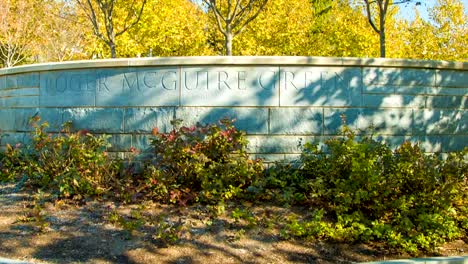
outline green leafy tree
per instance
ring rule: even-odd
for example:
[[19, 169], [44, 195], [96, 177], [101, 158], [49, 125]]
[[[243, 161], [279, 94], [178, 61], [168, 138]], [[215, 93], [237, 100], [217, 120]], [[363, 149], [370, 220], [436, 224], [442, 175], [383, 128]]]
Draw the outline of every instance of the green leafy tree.
[[434, 37], [436, 35], [437, 43], [437, 50], [431, 59], [458, 60], [468, 60], [468, 21], [463, 3], [459, 0], [438, 0], [436, 5], [430, 11], [431, 16], [435, 23]]
[[37, 7], [39, 3], [37, 1], [17, 0], [2, 0], [0, 3], [0, 65], [7, 67], [12, 67], [26, 61], [33, 52], [31, 51], [35, 48], [35, 44], [38, 37], [38, 33], [42, 25], [37, 22], [41, 17]]
[[92, 26], [94, 35], [107, 45], [113, 58], [117, 58], [116, 47], [116, 38], [128, 31], [131, 28], [138, 24], [141, 18], [147, 0], [128, 0], [124, 1], [110, 0], [75, 0]]
[[[306, 55], [313, 50], [310, 40], [310, 32], [314, 25], [315, 19], [313, 7], [308, 0], [286, 1], [288, 0], [278, 0], [274, 1], [270, 1], [256, 19], [246, 27], [241, 37], [234, 39], [234, 53], [241, 55]], [[219, 33], [217, 39], [222, 37]]]
[[374, 57], [378, 56], [378, 52], [379, 40], [373, 32], [371, 27], [368, 23], [361, 7], [357, 6], [351, 6], [348, 1], [336, 1], [333, 5], [331, 10], [328, 15], [324, 16], [317, 22], [312, 30], [311, 42], [315, 44], [312, 55], [319, 56], [350, 57]]
[[269, 0], [203, 0], [203, 2], [216, 22], [217, 27], [224, 37], [225, 54], [232, 57], [232, 47], [233, 39], [243, 31], [249, 23], [255, 19], [265, 7]]
[[369, 23], [374, 31], [379, 35], [380, 45], [380, 57], [386, 57], [386, 25], [387, 15], [389, 11], [389, 6], [408, 3], [414, 0], [398, 0], [394, 1], [390, 0], [364, 0], [366, 11], [367, 16]]
[[92, 36], [92, 30], [84, 25], [85, 21], [76, 16], [78, 11], [77, 6], [65, 1], [46, 0], [48, 1], [43, 1], [42, 10], [43, 15], [40, 22], [42, 24], [37, 53], [40, 61], [63, 61], [88, 58], [91, 56], [86, 53], [86, 46], [90, 45], [91, 38], [86, 38], [87, 35]]
[[420, 59], [443, 60], [458, 60], [462, 61], [468, 59], [468, 51], [466, 47], [468, 46], [468, 20], [465, 14], [465, 10], [462, 2], [458, 0], [439, 0], [435, 6], [429, 9], [430, 20], [424, 20], [416, 9], [416, 17], [411, 21], [399, 21], [398, 29], [394, 33], [399, 35], [395, 39], [399, 38], [399, 54], [396, 54], [394, 50], [390, 56], [395, 57]]
[[[140, 19], [140, 23], [121, 36], [117, 41], [118, 51], [121, 56], [133, 57], [138, 56], [181, 56], [204, 55], [214, 55], [214, 51], [210, 47], [207, 42], [207, 35], [208, 33], [206, 29], [209, 18], [207, 13], [202, 10], [200, 6], [188, 0], [148, 0], [144, 11]], [[152, 10], [158, 10], [157, 14]]]

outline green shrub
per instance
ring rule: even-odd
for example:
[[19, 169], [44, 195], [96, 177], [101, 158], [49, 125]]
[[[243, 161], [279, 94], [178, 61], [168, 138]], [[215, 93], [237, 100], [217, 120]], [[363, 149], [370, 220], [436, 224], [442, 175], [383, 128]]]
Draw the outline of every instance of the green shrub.
[[71, 123], [65, 123], [63, 126], [63, 131], [57, 135], [48, 134], [45, 129], [49, 126], [47, 122], [39, 123], [40, 119], [37, 117], [31, 122], [34, 129], [32, 136], [32, 146], [29, 157], [24, 169], [28, 176], [31, 184], [40, 188], [48, 189], [56, 192], [62, 197], [80, 197], [88, 195], [99, 195], [105, 193], [111, 186], [112, 181], [118, 173], [121, 166], [119, 162], [108, 159], [106, 150], [110, 145], [108, 142], [108, 136], [95, 136], [86, 131], [70, 132]]
[[255, 184], [255, 189], [257, 194], [255, 198], [257, 200], [269, 201], [275, 203], [286, 205], [303, 204], [308, 202], [307, 195], [310, 191], [310, 181], [294, 167], [289, 163], [277, 163], [265, 171], [265, 176]]
[[[224, 201], [238, 198], [254, 200], [266, 200], [284, 204], [308, 204], [312, 209], [301, 216], [290, 216], [282, 224], [282, 238], [299, 237], [347, 242], [384, 241], [389, 245], [413, 252], [420, 250], [434, 250], [436, 246], [454, 239], [465, 237], [468, 233], [468, 147], [464, 151], [451, 153], [444, 159], [438, 154], [425, 154], [418, 145], [406, 142], [393, 151], [386, 145], [366, 135], [358, 141], [354, 132], [345, 126], [342, 136], [328, 140], [323, 151], [315, 144], [305, 143], [299, 167], [279, 164], [265, 171], [261, 160], [251, 160], [246, 152], [247, 142], [245, 134], [235, 128], [230, 120], [221, 120], [219, 125], [196, 126], [175, 128], [168, 133], [160, 133], [154, 128], [151, 143], [155, 158], [146, 164], [142, 173], [138, 174], [130, 168], [122, 176], [122, 163], [108, 159], [106, 153], [109, 144], [106, 136], [96, 137], [85, 131], [71, 132], [70, 123], [66, 123], [62, 132], [56, 135], [46, 133], [47, 123], [40, 123], [37, 116], [33, 121], [32, 145], [25, 148], [7, 145], [5, 151], [0, 154], [0, 181], [12, 181], [24, 175], [32, 185], [54, 191], [61, 197], [78, 197], [100, 195], [112, 190], [125, 201], [133, 201], [142, 196], [160, 201], [182, 204], [199, 201], [212, 204], [219, 214], [225, 210]], [[178, 237], [181, 230], [158, 219], [156, 238], [171, 241]], [[250, 228], [258, 222], [251, 212], [236, 208], [231, 215], [237, 221], [247, 221]], [[170, 230], [169, 236], [164, 237], [165, 230]], [[133, 149], [133, 155], [139, 153]]]
[[0, 153], [0, 182], [9, 182], [17, 180], [22, 176], [23, 168], [25, 164], [25, 159], [24, 154], [21, 148], [21, 144], [16, 144], [14, 147], [9, 144], [6, 144], [5, 151]]
[[310, 196], [319, 198], [319, 200], [323, 200], [330, 209], [338, 214], [344, 214], [356, 211], [361, 211], [365, 215], [379, 214], [387, 208], [383, 208], [381, 199], [385, 200], [388, 195], [391, 195], [391, 190], [388, 190], [388, 183], [384, 176], [391, 165], [392, 153], [388, 146], [382, 143], [377, 142], [370, 137], [364, 137], [359, 143], [355, 139], [355, 134], [350, 130], [345, 128], [343, 138], [337, 138], [325, 141], [328, 151], [327, 155], [319, 150], [316, 145], [306, 143], [302, 157], [303, 166], [300, 173], [306, 178], [310, 180]]
[[157, 129], [154, 130], [154, 137], [151, 141], [156, 158], [154, 163], [145, 168], [146, 187], [146, 194], [155, 199], [181, 203], [198, 200], [209, 203], [216, 203], [221, 200], [226, 200], [241, 196], [245, 191], [263, 172], [262, 162], [258, 160], [250, 160], [246, 151], [247, 141], [244, 133], [234, 127], [231, 120], [224, 119], [220, 121], [220, 126], [213, 124], [205, 126], [198, 125], [190, 127], [182, 127], [178, 129], [174, 129], [168, 133], [158, 133]]
[[[464, 157], [468, 152], [452, 153], [444, 160], [438, 154], [425, 155], [418, 145], [405, 142], [393, 152], [388, 146], [367, 136], [356, 142], [354, 133], [345, 126], [344, 137], [331, 139], [326, 142], [328, 153], [322, 153], [314, 144], [306, 144], [302, 157], [303, 167], [299, 170], [303, 178], [309, 181], [307, 185], [311, 190], [307, 196], [325, 209], [327, 219], [333, 228], [327, 230], [325, 237], [335, 240], [356, 241], [383, 240], [392, 245], [402, 247], [408, 251], [414, 251], [420, 248], [429, 250], [446, 241], [461, 237], [466, 234], [467, 212], [467, 178], [468, 166]], [[315, 224], [325, 226], [319, 220], [311, 223], [306, 221], [302, 224], [309, 227], [304, 230], [316, 228]], [[315, 232], [305, 232], [305, 236], [314, 236]]]

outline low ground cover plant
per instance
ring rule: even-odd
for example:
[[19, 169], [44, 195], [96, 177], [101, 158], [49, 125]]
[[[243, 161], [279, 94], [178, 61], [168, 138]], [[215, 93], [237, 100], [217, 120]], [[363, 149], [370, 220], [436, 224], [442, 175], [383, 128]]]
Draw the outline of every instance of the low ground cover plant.
[[[220, 216], [230, 217], [234, 224], [245, 221], [244, 231], [259, 225], [281, 230], [277, 235], [284, 239], [319, 239], [350, 243], [378, 241], [408, 252], [434, 251], [437, 246], [449, 241], [468, 237], [468, 148], [463, 151], [448, 154], [445, 158], [438, 154], [425, 154], [418, 145], [406, 142], [394, 150], [370, 136], [356, 137], [355, 132], [344, 125], [342, 135], [324, 142], [323, 150], [313, 143], [305, 143], [300, 161], [294, 164], [278, 164], [267, 169], [261, 161], [248, 158], [245, 133], [236, 129], [231, 120], [221, 120], [219, 124], [197, 125], [191, 127], [179, 126], [177, 119], [173, 124], [175, 128], [166, 134], [154, 129], [151, 142], [152, 156], [139, 170], [132, 170], [121, 161], [109, 158], [106, 153], [109, 144], [107, 136], [95, 136], [86, 131], [72, 132], [71, 123], [66, 123], [61, 133], [53, 135], [46, 132], [47, 123], [35, 118], [33, 122], [32, 142], [31, 146], [7, 145], [0, 155], [0, 181], [24, 180], [31, 186], [54, 193], [60, 198], [101, 197], [131, 203], [145, 200], [182, 205], [198, 203], [205, 206], [214, 219]], [[243, 208], [230, 208], [230, 214], [226, 214], [226, 204], [231, 202], [301, 207], [300, 213], [286, 215], [275, 221], [261, 221], [251, 212]], [[114, 222], [132, 231], [141, 227], [136, 216], [128, 218], [114, 215]], [[153, 223], [157, 230], [165, 230], [167, 223], [161, 220]], [[169, 240], [173, 242], [177, 236], [171, 236]]]

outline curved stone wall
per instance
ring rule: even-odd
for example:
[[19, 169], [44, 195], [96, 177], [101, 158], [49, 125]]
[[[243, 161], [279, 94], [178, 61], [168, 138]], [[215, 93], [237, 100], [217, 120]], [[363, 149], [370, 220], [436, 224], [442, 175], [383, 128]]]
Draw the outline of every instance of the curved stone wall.
[[182, 119], [184, 124], [211, 123], [225, 117], [237, 118], [236, 126], [247, 132], [250, 142], [249, 149], [251, 153], [269, 160], [295, 159], [300, 152], [300, 144], [309, 141], [321, 141], [338, 134], [344, 113], [347, 124], [367, 134], [372, 126], [375, 135], [395, 146], [406, 140], [419, 141], [426, 152], [445, 152], [462, 149], [468, 145], [468, 63], [454, 62], [375, 59], [301, 57], [175, 57], [165, 58], [100, 60], [31, 65], [0, 70], [0, 128], [3, 132], [2, 145], [28, 141], [30, 128], [27, 123], [30, 117], [37, 114], [50, 123], [50, 132], [59, 132], [61, 123], [71, 120], [75, 129], [87, 129], [95, 133], [111, 134], [112, 151], [123, 153], [133, 146], [138, 149], [148, 149], [149, 134], [154, 126], [165, 132], [171, 129], [170, 121], [176, 118]]

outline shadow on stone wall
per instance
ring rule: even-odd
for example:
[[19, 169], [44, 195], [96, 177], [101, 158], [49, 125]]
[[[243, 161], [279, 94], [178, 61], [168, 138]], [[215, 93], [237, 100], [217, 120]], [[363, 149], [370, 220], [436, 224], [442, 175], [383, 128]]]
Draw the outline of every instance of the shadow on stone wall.
[[[468, 91], [466, 71], [447, 69], [376, 67], [356, 64], [355, 66], [290, 66], [218, 66], [144, 67], [108, 69], [90, 69], [21, 74], [0, 77], [0, 126], [9, 136], [2, 138], [2, 144], [28, 141], [30, 128], [27, 121], [30, 116], [39, 115], [50, 123], [50, 132], [59, 132], [62, 122], [72, 120], [75, 129], [87, 129], [97, 134], [104, 133], [112, 135], [113, 151], [126, 152], [131, 146], [144, 150], [149, 146], [148, 138], [153, 127], [157, 127], [166, 133], [172, 129], [171, 120], [180, 118], [185, 126], [214, 123], [223, 118], [236, 119], [235, 125], [248, 134], [250, 141], [250, 152], [265, 156], [272, 154], [279, 158], [300, 153], [299, 145], [306, 141], [322, 141], [330, 137], [339, 135], [343, 115], [348, 126], [365, 134], [372, 133], [394, 147], [407, 140], [420, 143], [426, 152], [444, 152], [463, 149], [466, 145], [468, 122], [466, 111]], [[367, 63], [372, 65], [375, 61], [368, 58]]]

